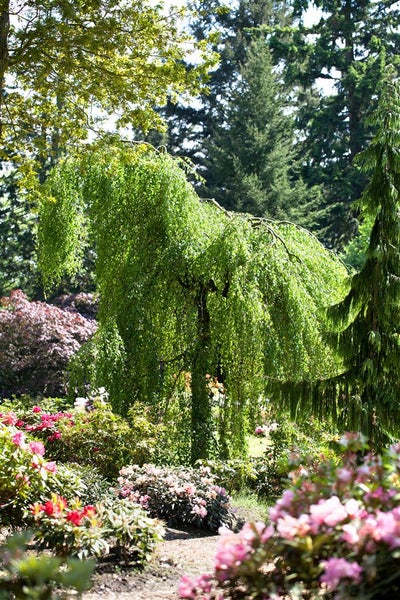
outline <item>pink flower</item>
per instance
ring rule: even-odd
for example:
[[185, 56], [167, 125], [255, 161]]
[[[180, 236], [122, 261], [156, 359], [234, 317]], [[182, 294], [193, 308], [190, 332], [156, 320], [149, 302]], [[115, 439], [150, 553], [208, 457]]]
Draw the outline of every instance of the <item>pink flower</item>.
[[14, 412], [10, 411], [11, 412], [4, 413], [0, 413], [0, 422], [1, 422], [6, 425], [12, 425], [12, 426], [16, 425], [16, 424], [18, 420], [17, 416]]
[[191, 512], [194, 514], [196, 514], [202, 518], [202, 519], [206, 517], [208, 513], [205, 507], [201, 505], [197, 505], [197, 503], [193, 508]]
[[299, 518], [295, 518], [289, 515], [285, 515], [277, 521], [277, 530], [280, 536], [286, 539], [292, 540], [297, 536], [301, 537], [306, 535], [310, 532], [309, 516], [303, 513]]
[[331, 558], [321, 564], [326, 572], [320, 577], [320, 581], [327, 584], [328, 587], [332, 588], [336, 588], [342, 579], [349, 579], [357, 583], [359, 583], [361, 579], [362, 567], [357, 563], [350, 562], [343, 558]]
[[209, 593], [211, 590], [211, 576], [207, 574], [203, 574], [199, 576], [192, 578], [186, 575], [183, 575], [179, 584], [178, 591], [180, 599], [192, 599], [196, 598], [196, 592], [205, 593]]
[[30, 442], [29, 444], [29, 448], [32, 453], [39, 456], [43, 456], [45, 453], [45, 448], [42, 442]]
[[18, 432], [12, 436], [12, 442], [16, 445], [22, 448], [24, 448], [26, 447], [25, 442], [25, 434], [22, 432]]
[[400, 507], [396, 507], [396, 508], [388, 512], [377, 511], [376, 525], [373, 538], [377, 541], [384, 541], [391, 549], [400, 547]]
[[324, 524], [332, 527], [345, 520], [348, 516], [347, 512], [337, 496], [333, 496], [326, 500], [322, 499], [316, 504], [310, 506], [310, 512], [311, 528], [314, 532], [318, 532], [318, 527]]
[[33, 406], [32, 411], [34, 413], [41, 413], [42, 411], [41, 407], [39, 406]]
[[57, 471], [57, 467], [56, 462], [52, 461], [45, 463], [44, 466], [45, 471], [49, 472], [50, 473], [56, 473]]

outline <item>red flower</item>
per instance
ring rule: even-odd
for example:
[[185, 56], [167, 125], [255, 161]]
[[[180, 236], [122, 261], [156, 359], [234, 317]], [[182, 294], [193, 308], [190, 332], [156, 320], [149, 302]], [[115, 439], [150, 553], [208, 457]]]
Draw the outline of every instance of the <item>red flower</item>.
[[88, 506], [83, 507], [82, 514], [82, 516], [90, 518], [92, 517], [96, 514], [96, 510], [95, 506], [91, 505], [86, 505]]
[[73, 510], [68, 512], [66, 516], [66, 520], [72, 523], [77, 526], [80, 526], [84, 515], [79, 511], [77, 510]]
[[48, 515], [51, 516], [58, 512], [57, 508], [53, 502], [51, 501], [46, 501], [46, 502], [43, 507], [43, 511]]

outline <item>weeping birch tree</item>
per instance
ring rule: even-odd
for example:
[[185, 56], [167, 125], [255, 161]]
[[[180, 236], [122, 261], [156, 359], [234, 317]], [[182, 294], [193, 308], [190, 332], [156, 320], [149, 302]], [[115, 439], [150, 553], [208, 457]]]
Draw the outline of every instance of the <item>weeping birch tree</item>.
[[[324, 377], [337, 368], [335, 358], [322, 339], [323, 307], [339, 298], [338, 290], [345, 274], [343, 266], [307, 232], [290, 224], [276, 223], [244, 214], [229, 213], [211, 201], [201, 201], [187, 180], [183, 162], [143, 146], [133, 150], [120, 149], [94, 154], [84, 161], [64, 160], [54, 169], [44, 187], [40, 213], [40, 264], [47, 286], [53, 284], [66, 271], [71, 274], [77, 271], [86, 244], [94, 244], [97, 256], [96, 277], [100, 297], [99, 328], [91, 346], [90, 373], [93, 384], [106, 386], [116, 411], [124, 414], [132, 404], [141, 402], [153, 406], [161, 418], [165, 418], [179, 373], [191, 373], [190, 428], [191, 460], [213, 456], [241, 456], [244, 451], [247, 419], [252, 406], [265, 391], [268, 379]], [[217, 409], [213, 404], [206, 386], [206, 377], [218, 373], [226, 392], [223, 403]]]

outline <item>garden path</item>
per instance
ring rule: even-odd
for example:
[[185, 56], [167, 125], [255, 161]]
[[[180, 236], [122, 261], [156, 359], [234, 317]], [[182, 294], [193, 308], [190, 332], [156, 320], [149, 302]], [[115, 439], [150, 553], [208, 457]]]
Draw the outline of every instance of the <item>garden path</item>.
[[113, 565], [105, 563], [100, 566], [99, 572], [95, 575], [93, 588], [83, 595], [83, 600], [175, 600], [179, 598], [177, 591], [180, 579], [183, 574], [194, 575], [212, 571], [213, 563], [219, 536], [208, 532], [196, 529], [188, 530], [167, 529], [167, 534], [165, 540], [159, 544], [155, 555], [143, 571], [138, 573], [121, 569]]

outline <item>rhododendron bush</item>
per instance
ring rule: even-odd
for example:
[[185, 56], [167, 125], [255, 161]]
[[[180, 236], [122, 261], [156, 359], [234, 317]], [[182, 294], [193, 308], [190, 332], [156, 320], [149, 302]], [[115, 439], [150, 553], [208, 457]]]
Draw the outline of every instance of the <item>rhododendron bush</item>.
[[234, 515], [230, 506], [230, 500], [225, 489], [217, 485], [215, 477], [208, 467], [193, 468], [156, 466], [147, 464], [142, 467], [132, 465], [121, 469], [118, 481], [119, 486], [115, 491], [120, 497], [128, 499], [145, 507], [151, 516], [164, 519], [169, 525], [176, 524], [191, 524], [216, 531], [222, 525], [234, 525]]
[[0, 397], [25, 394], [46, 394], [51, 397], [64, 394], [66, 390], [66, 375], [68, 362], [81, 346], [96, 330], [95, 322], [77, 313], [61, 309], [43, 302], [30, 302], [22, 291], [17, 290], [10, 293], [10, 297], [1, 298], [0, 325]]
[[341, 441], [346, 449], [340, 467], [329, 461], [324, 461], [314, 473], [294, 467], [291, 473], [292, 482], [270, 511], [270, 523], [249, 523], [237, 534], [224, 530], [215, 556], [213, 573], [192, 579], [188, 577], [183, 578], [180, 585], [180, 597], [195, 599], [252, 598], [262, 600], [294, 599], [323, 597], [344, 600], [351, 598], [389, 600], [400, 596], [400, 444], [393, 445], [381, 455], [367, 454], [363, 439], [355, 434], [346, 434]]

